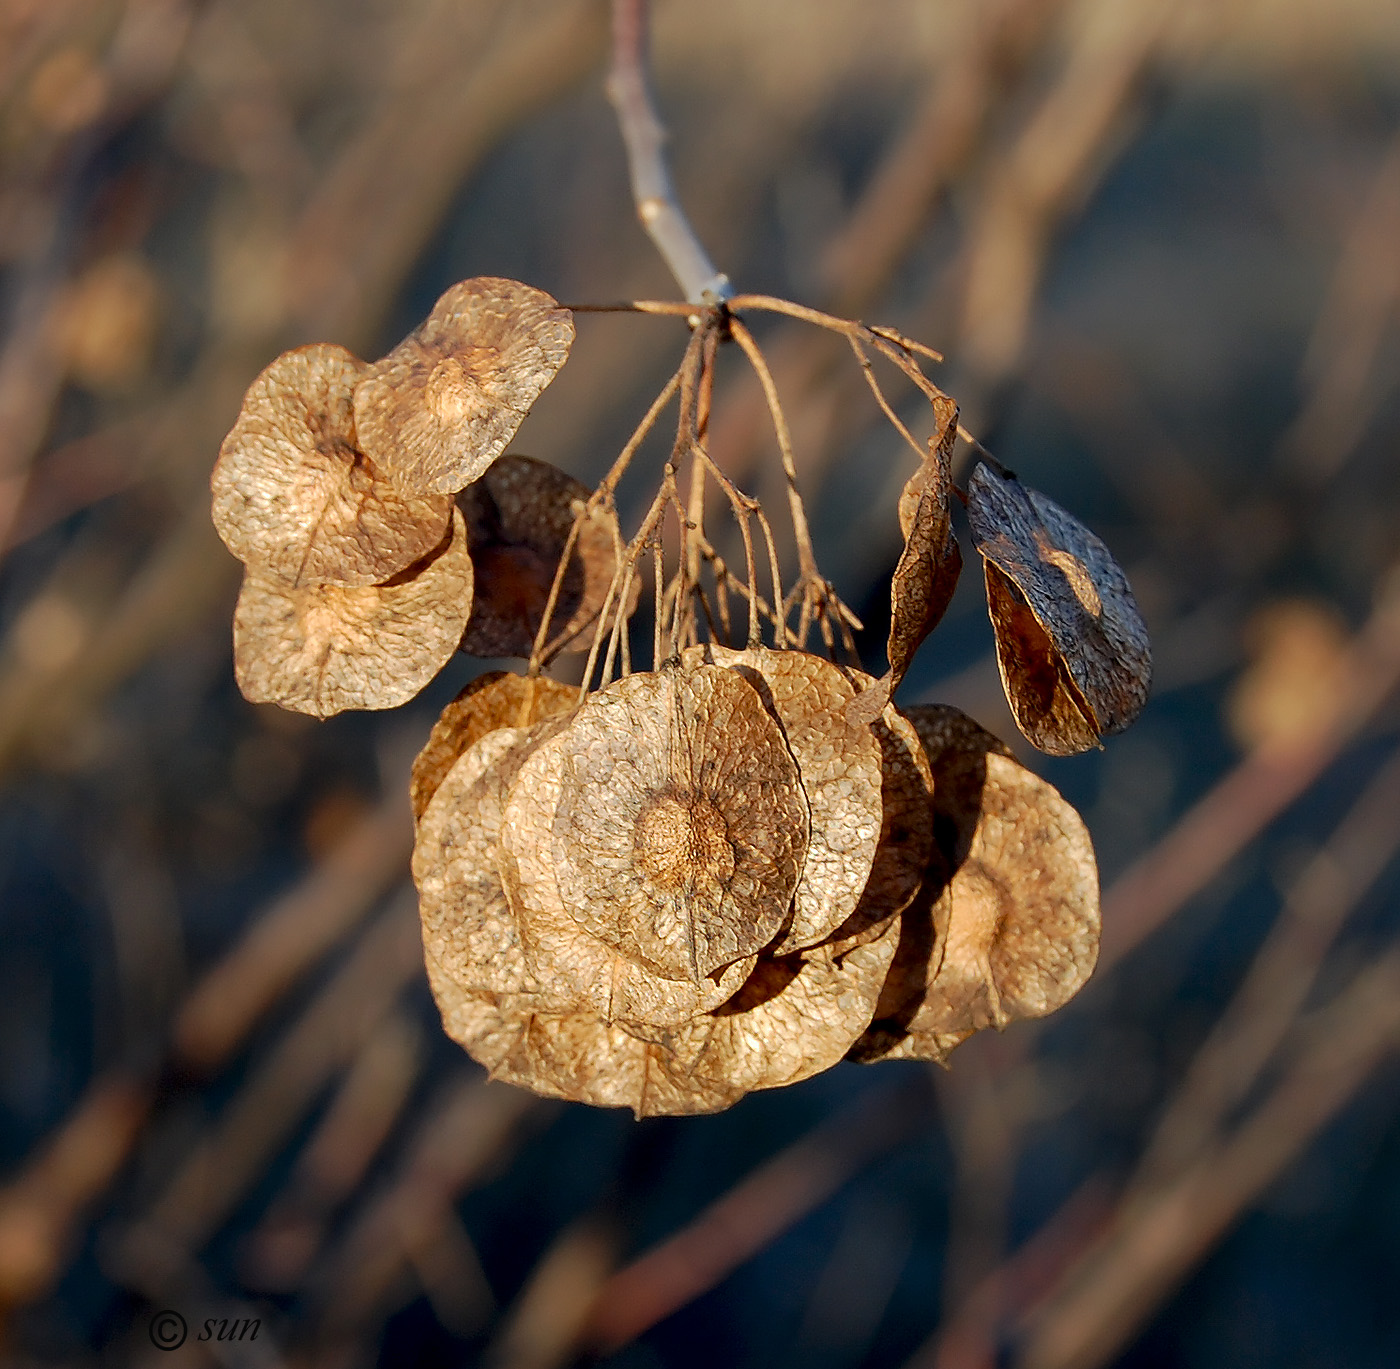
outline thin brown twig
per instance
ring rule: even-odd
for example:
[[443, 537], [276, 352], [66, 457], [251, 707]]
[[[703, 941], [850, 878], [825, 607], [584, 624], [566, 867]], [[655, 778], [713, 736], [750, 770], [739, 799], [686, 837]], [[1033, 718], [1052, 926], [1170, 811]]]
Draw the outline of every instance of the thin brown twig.
[[[747, 582], [752, 587], [756, 587], [757, 565], [749, 519], [754, 510], [755, 501], [742, 493], [711, 457], [704, 447], [696, 443], [692, 450], [693, 454], [706, 464], [729, 501], [733, 515], [740, 531], [745, 553]], [[749, 596], [749, 631], [747, 647], [752, 650], [762, 644], [757, 593], [756, 589]]]

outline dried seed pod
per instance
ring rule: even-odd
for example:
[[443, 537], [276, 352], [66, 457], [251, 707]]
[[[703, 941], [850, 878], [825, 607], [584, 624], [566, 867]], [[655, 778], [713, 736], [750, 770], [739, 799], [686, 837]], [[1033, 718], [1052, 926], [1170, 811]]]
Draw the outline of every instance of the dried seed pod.
[[545, 677], [530, 677], [496, 670], [475, 678], [444, 708], [412, 767], [409, 791], [415, 819], [420, 819], [439, 785], [461, 756], [481, 738], [498, 728], [524, 728], [547, 718], [570, 712], [576, 705], [578, 690]]
[[791, 921], [767, 954], [780, 955], [822, 942], [854, 912], [870, 875], [881, 830], [881, 744], [870, 727], [846, 720], [846, 708], [857, 692], [849, 677], [829, 661], [801, 651], [758, 648], [741, 651], [714, 645], [687, 653], [686, 660], [698, 660], [707, 651], [715, 664], [736, 671], [749, 681], [779, 725], [795, 762], [810, 814], [810, 838], [803, 869], [795, 891]]
[[832, 940], [839, 946], [874, 938], [912, 902], [923, 883], [934, 847], [934, 780], [923, 745], [910, 720], [891, 703], [871, 726], [882, 752], [881, 798], [882, 820], [880, 836], [870, 875], [854, 912], [832, 933]]
[[573, 720], [553, 828], [553, 854], [561, 893], [571, 914], [594, 935], [661, 976], [698, 983], [732, 962], [754, 954], [771, 941], [786, 919], [808, 845], [808, 812], [796, 767], [779, 730], [751, 685], [735, 672], [712, 666], [674, 666], [623, 678], [588, 699]]
[[929, 444], [929, 457], [906, 485], [898, 507], [905, 545], [891, 581], [891, 623], [887, 646], [891, 692], [899, 685], [916, 651], [944, 615], [956, 587], [963, 562], [952, 524], [949, 500], [952, 487], [951, 462], [957, 431], [957, 405], [942, 395], [933, 401], [937, 428]]
[[1103, 542], [1047, 498], [978, 464], [968, 487], [968, 513], [975, 545], [983, 557], [988, 602], [1004, 687], [1019, 729], [1036, 747], [1052, 755], [1074, 754], [1096, 745], [1101, 736], [1121, 731], [1135, 719], [1148, 698], [1152, 659], [1146, 630], [1125, 576]]
[[[929, 707], [908, 710], [926, 748], [934, 775], [938, 856], [917, 902], [904, 916], [903, 939], [871, 1029], [853, 1053], [859, 1059], [902, 1057], [940, 1059], [975, 1030], [1050, 1013], [1071, 998], [1087, 979], [1096, 960], [1100, 925], [1096, 866], [1089, 836], [1077, 812], [1049, 785], [1012, 758], [1001, 743], [954, 709]], [[945, 916], [947, 931], [940, 937], [938, 924]]]
[[246, 575], [234, 615], [235, 674], [244, 696], [253, 702], [275, 702], [288, 709], [323, 718], [347, 709], [384, 709], [402, 704], [419, 692], [452, 656], [470, 610], [473, 578], [462, 518], [454, 511], [450, 538], [430, 557], [381, 585], [359, 587], [313, 586], [295, 589], [250, 570]]
[[560, 1003], [604, 1021], [674, 1026], [720, 1005], [737, 992], [755, 963], [752, 954], [725, 966], [719, 973], [695, 980], [666, 978], [638, 961], [635, 955], [598, 937], [577, 919], [577, 909], [562, 896], [554, 851], [554, 831], [573, 741], [570, 730], [541, 746], [524, 764], [508, 798], [497, 862], [502, 882], [518, 925], [526, 957], [536, 979]]
[[464, 993], [429, 961], [429, 975], [449, 1033], [497, 1077], [544, 1094], [607, 1106], [630, 1106], [637, 1116], [711, 1113], [731, 1105], [749, 1091], [795, 1083], [837, 1063], [868, 1022], [895, 949], [893, 927], [883, 938], [838, 957], [825, 947], [776, 960], [763, 959], [738, 995], [722, 1008], [667, 1032], [638, 1033], [583, 1013], [542, 1013], [521, 999]]
[[523, 1000], [462, 991], [429, 957], [426, 962], [429, 982], [442, 1015], [445, 1032], [486, 1068], [492, 1078], [522, 1086], [540, 1095], [605, 1107], [631, 1107], [638, 1116], [695, 1114], [721, 1111], [741, 1095], [733, 1089], [702, 1091], [673, 1076], [663, 1047], [642, 1041], [619, 1026], [582, 1013], [538, 1011]]
[[544, 292], [512, 280], [482, 276], [459, 282], [443, 294], [423, 324], [369, 371], [354, 393], [355, 420], [362, 447], [404, 491], [454, 493], [480, 477], [507, 445], [533, 404], [565, 362], [575, 333], [570, 313]]
[[461, 990], [527, 996], [542, 1001], [545, 991], [532, 974], [521, 949], [514, 915], [511, 910], [496, 866], [502, 819], [508, 791], [533, 751], [565, 725], [560, 717], [527, 728], [503, 727], [481, 734], [461, 755], [442, 778], [422, 813], [416, 834], [412, 868], [418, 891], [425, 952]]
[[230, 550], [255, 572], [295, 588], [322, 584], [367, 585], [383, 582], [433, 551], [447, 532], [452, 505], [449, 495], [404, 496], [357, 446], [353, 412], [353, 391], [367, 366], [342, 347], [319, 343], [282, 354], [259, 375], [247, 392], [239, 416], [222, 445], [212, 476], [213, 524]]
[[[587, 487], [547, 463], [511, 453], [499, 458], [480, 479], [462, 491], [458, 501], [466, 519], [477, 579], [477, 596], [461, 649], [478, 657], [529, 656], [580, 504], [591, 496]], [[545, 661], [563, 650], [586, 650], [590, 645], [617, 566], [615, 519], [606, 509], [596, 508], [586, 513], [569, 556], [544, 651]], [[638, 578], [627, 613], [635, 609]]]

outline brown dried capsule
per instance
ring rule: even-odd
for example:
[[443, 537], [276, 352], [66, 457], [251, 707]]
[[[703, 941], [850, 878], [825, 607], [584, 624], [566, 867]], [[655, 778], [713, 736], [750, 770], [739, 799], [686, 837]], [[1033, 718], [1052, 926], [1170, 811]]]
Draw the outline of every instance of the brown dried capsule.
[[1050, 1013], [1067, 1001], [1087, 980], [1097, 957], [1100, 919], [1096, 865], [1088, 833], [1076, 811], [1051, 786], [1015, 761], [1000, 742], [953, 708], [923, 707], [908, 710], [925, 746], [935, 779], [937, 855], [919, 900], [904, 916], [903, 940], [870, 1032], [852, 1053], [858, 1059], [901, 1057], [940, 1059], [975, 1030]]
[[[461, 650], [482, 657], [529, 656], [579, 507], [591, 496], [588, 488], [546, 462], [510, 453], [499, 458], [480, 479], [462, 491], [458, 501], [466, 519], [477, 579], [477, 594]], [[588, 650], [618, 562], [615, 520], [608, 511], [597, 507], [585, 515], [566, 566], [543, 654], [545, 661], [564, 650]], [[629, 614], [635, 606], [641, 580], [636, 579]]]
[[795, 762], [810, 814], [810, 839], [802, 871], [794, 895], [791, 921], [768, 954], [779, 955], [822, 942], [853, 914], [870, 875], [881, 831], [882, 746], [871, 727], [847, 721], [846, 708], [857, 692], [847, 675], [827, 660], [801, 651], [761, 648], [739, 651], [717, 646], [708, 649], [715, 664], [734, 670], [750, 682], [780, 727]]
[[575, 333], [570, 313], [544, 292], [512, 280], [482, 276], [457, 283], [443, 294], [423, 324], [369, 371], [354, 393], [354, 415], [362, 447], [404, 491], [454, 493], [478, 478], [503, 451], [536, 400], [565, 362]]
[[410, 782], [410, 797], [415, 819], [420, 819], [437, 788], [459, 758], [481, 738], [498, 728], [526, 728], [537, 722], [572, 711], [577, 701], [578, 690], [542, 676], [530, 677], [496, 670], [473, 679], [443, 710], [413, 764]]
[[353, 390], [368, 368], [344, 348], [320, 343], [282, 354], [258, 376], [248, 391], [235, 424], [223, 442], [211, 479], [214, 525], [229, 549], [259, 575], [296, 588], [320, 584], [367, 585], [383, 582], [432, 551], [446, 535], [452, 506], [449, 495], [404, 496], [357, 446], [353, 412]]
[[1034, 745], [1050, 754], [1070, 755], [1097, 745], [1100, 736], [1124, 730], [1137, 716], [1148, 698], [1151, 673], [1150, 644], [1127, 579], [1104, 543], [1046, 497], [979, 464], [969, 484], [968, 511], [974, 542], [984, 561], [987, 596], [1004, 687], [1019, 729]]
[[929, 457], [906, 485], [899, 504], [900, 523], [906, 542], [891, 581], [891, 624], [887, 645], [891, 693], [902, 679], [918, 647], [940, 621], [953, 596], [963, 562], [952, 524], [949, 501], [952, 486], [951, 459], [957, 432], [958, 407], [949, 397], [941, 396], [933, 401], [937, 429], [929, 443]]
[[732, 962], [754, 954], [771, 941], [786, 919], [808, 844], [808, 813], [797, 770], [780, 732], [754, 690], [739, 674], [716, 666], [675, 667], [624, 677], [587, 700], [571, 723], [553, 828], [553, 855], [560, 891], [571, 914], [593, 934], [660, 976], [699, 983]]
[[894, 950], [893, 928], [883, 938], [838, 957], [825, 947], [776, 960], [763, 959], [736, 998], [719, 1009], [667, 1032], [649, 1032], [645, 1035], [587, 1014], [538, 1012], [527, 1000], [462, 992], [429, 960], [429, 976], [449, 1034], [497, 1077], [542, 1094], [605, 1106], [629, 1106], [637, 1116], [697, 1114], [722, 1110], [750, 1091], [795, 1083], [837, 1063], [868, 1023]]
[[520, 946], [516, 924], [497, 869], [498, 847], [507, 795], [522, 767], [537, 748], [565, 725], [558, 717], [527, 728], [504, 727], [484, 733], [467, 748], [449, 769], [422, 813], [416, 835], [412, 867], [417, 886], [425, 952], [458, 987], [466, 991], [524, 995], [543, 1001], [545, 990], [530, 971]]
[[470, 610], [473, 578], [463, 522], [454, 510], [451, 536], [436, 553], [380, 586], [349, 587], [328, 585], [293, 588], [249, 570], [234, 615], [235, 674], [242, 692], [251, 702], [271, 702], [322, 718], [347, 709], [393, 708], [416, 695], [452, 656]]
[[527, 962], [537, 980], [558, 1005], [590, 1015], [606, 1023], [677, 1025], [720, 1005], [736, 993], [755, 964], [753, 955], [736, 961], [714, 974], [697, 980], [666, 978], [638, 961], [635, 956], [599, 938], [575, 917], [576, 909], [563, 900], [553, 852], [553, 832], [573, 740], [567, 732], [542, 745], [523, 766], [507, 800], [497, 861], [501, 880], [514, 915]]

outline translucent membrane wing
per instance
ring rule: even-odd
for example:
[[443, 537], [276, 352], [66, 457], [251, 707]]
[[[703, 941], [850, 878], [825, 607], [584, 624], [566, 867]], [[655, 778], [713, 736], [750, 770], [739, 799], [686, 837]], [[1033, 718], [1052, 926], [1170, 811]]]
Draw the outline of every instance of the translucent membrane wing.
[[471, 607], [473, 575], [461, 516], [454, 513], [451, 535], [433, 555], [382, 585], [351, 587], [328, 585], [294, 588], [249, 569], [234, 614], [235, 671], [240, 688], [249, 701], [273, 703], [322, 718], [347, 709], [384, 709], [402, 704], [419, 692], [452, 656]]
[[481, 277], [459, 282], [442, 295], [424, 323], [366, 374], [354, 393], [355, 422], [363, 449], [406, 492], [456, 493], [481, 476], [511, 440], [527, 413], [567, 359], [574, 335], [572, 315], [544, 292], [507, 278]]
[[260, 374], [248, 391], [235, 424], [223, 442], [212, 477], [213, 521], [225, 544], [254, 572], [294, 588], [326, 584], [358, 586], [383, 582], [431, 552], [444, 539], [451, 514], [451, 498], [445, 495], [405, 496], [358, 447], [352, 405], [353, 390], [368, 368], [344, 348], [321, 343], [284, 353]]

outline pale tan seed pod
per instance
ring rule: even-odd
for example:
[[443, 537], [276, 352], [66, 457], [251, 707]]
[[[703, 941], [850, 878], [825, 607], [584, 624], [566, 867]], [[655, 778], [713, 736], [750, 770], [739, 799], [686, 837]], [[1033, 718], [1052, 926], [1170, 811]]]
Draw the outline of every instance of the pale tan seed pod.
[[443, 294], [423, 324], [369, 371], [354, 393], [355, 422], [362, 447], [408, 493], [456, 493], [481, 476], [508, 444], [527, 413], [566, 360], [574, 335], [572, 315], [545, 292], [512, 280], [482, 276], [457, 283]]
[[448, 495], [404, 496], [357, 445], [353, 411], [353, 390], [368, 368], [343, 347], [319, 343], [282, 354], [261, 373], [249, 389], [236, 422], [224, 440], [211, 479], [214, 527], [231, 551], [260, 576], [295, 588], [327, 584], [360, 586], [381, 583], [432, 552], [446, 535], [453, 505]]
[[[546, 662], [562, 651], [586, 650], [591, 646], [617, 565], [618, 541], [614, 516], [603, 507], [583, 512], [591, 491], [549, 463], [510, 453], [497, 459], [482, 476], [457, 497], [466, 520], [477, 578], [477, 594], [461, 650], [482, 657], [530, 656], [561, 558], [578, 514], [583, 518], [566, 566], [541, 657]], [[634, 578], [627, 614], [635, 610], [641, 579]]]
[[347, 709], [383, 709], [398, 706], [417, 694], [451, 658], [470, 610], [473, 577], [462, 518], [454, 511], [451, 536], [435, 554], [382, 585], [351, 587], [328, 585], [293, 588], [249, 570], [234, 613], [235, 676], [245, 697], [254, 702], [272, 702], [292, 710], [323, 718]]
[[840, 1061], [870, 1023], [897, 946], [898, 928], [891, 923], [876, 938], [841, 950], [828, 944], [775, 958], [761, 956], [752, 974], [734, 998], [713, 1012], [668, 1031], [652, 1032], [649, 1038], [668, 1049], [673, 1065], [690, 1084], [706, 1089], [737, 1088], [741, 1093], [793, 1084], [825, 1070]]
[[1152, 673], [1148, 635], [1125, 575], [1101, 540], [1047, 497], [979, 464], [968, 485], [968, 515], [975, 545], [983, 558], [987, 597], [1004, 687], [1018, 726], [1030, 742], [1050, 755], [1074, 754], [1097, 745], [1101, 736], [1123, 731], [1139, 714], [1147, 701]]
[[496, 1077], [548, 1095], [601, 1105], [630, 1107], [637, 1116], [698, 1114], [723, 1110], [751, 1091], [794, 1084], [837, 1063], [868, 1024], [896, 947], [893, 926], [883, 937], [838, 957], [825, 947], [776, 960], [763, 959], [733, 1002], [671, 1031], [638, 1032], [587, 1014], [540, 1012], [524, 999], [463, 993], [429, 960], [429, 977], [443, 1013], [445, 1029]]
[[719, 1006], [738, 991], [755, 964], [752, 954], [729, 964], [717, 973], [696, 980], [663, 977], [627, 951], [601, 939], [581, 923], [561, 892], [554, 854], [554, 827], [573, 739], [566, 731], [540, 747], [523, 765], [506, 802], [498, 860], [501, 881], [514, 914], [527, 961], [537, 981], [562, 1002], [605, 1023], [677, 1025]]
[[[498, 872], [498, 850], [507, 793], [532, 752], [566, 724], [560, 717], [525, 728], [503, 727], [483, 733], [460, 756], [438, 784], [418, 823], [411, 870], [417, 887], [425, 953], [459, 989], [467, 992], [524, 995], [542, 1004], [549, 996], [530, 970], [522, 950], [516, 924]], [[550, 998], [552, 1006], [573, 1007], [570, 998]]]
[[809, 819], [798, 772], [780, 731], [751, 685], [738, 674], [715, 666], [672, 666], [623, 678], [587, 699], [570, 725], [553, 831], [553, 859], [564, 904], [575, 919], [601, 940], [665, 978], [701, 983], [732, 962], [755, 954], [771, 942], [787, 918], [808, 845]]
[[419, 820], [440, 783], [461, 756], [481, 738], [498, 728], [526, 728], [537, 722], [572, 711], [577, 702], [578, 690], [543, 676], [531, 677], [495, 670], [473, 679], [443, 709], [422, 749], [415, 758], [410, 779], [410, 797], [415, 819]]
[[[1086, 981], [1096, 961], [1100, 926], [1097, 873], [1091, 842], [1080, 816], [1050, 785], [1020, 765], [997, 740], [952, 708], [927, 707], [908, 710], [929, 754], [934, 779], [940, 853], [918, 902], [904, 916], [903, 941], [871, 1030], [853, 1052], [860, 1059], [900, 1057], [940, 1059], [975, 1030], [1048, 1014], [1063, 1005]], [[946, 915], [947, 934], [938, 937], [935, 923]]]
[[854, 913], [870, 875], [881, 832], [882, 745], [871, 727], [847, 721], [846, 708], [857, 693], [849, 678], [826, 659], [800, 651], [761, 647], [743, 651], [714, 646], [696, 650], [708, 652], [715, 664], [736, 671], [749, 680], [780, 727], [794, 759], [810, 814], [810, 839], [788, 926], [767, 953], [774, 956], [821, 943]]
[[603, 1107], [629, 1107], [639, 1116], [696, 1114], [721, 1111], [742, 1096], [732, 1089], [705, 1091], [690, 1087], [666, 1068], [665, 1048], [638, 1039], [616, 1024], [609, 1024], [587, 1014], [538, 1011], [521, 1000], [464, 992], [429, 958], [426, 963], [429, 981], [442, 1016], [445, 1031], [496, 1079], [523, 1087], [541, 1095]]

